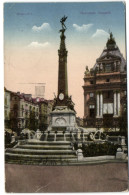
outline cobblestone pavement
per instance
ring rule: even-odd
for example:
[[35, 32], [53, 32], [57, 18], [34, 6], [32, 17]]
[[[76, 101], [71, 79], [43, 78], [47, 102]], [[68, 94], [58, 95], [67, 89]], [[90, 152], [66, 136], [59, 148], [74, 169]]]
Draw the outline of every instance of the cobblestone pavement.
[[25, 192], [23, 193], [32, 192], [38, 192], [36, 193], [43, 192], [112, 192], [127, 191], [128, 185], [128, 170], [127, 163], [109, 163], [107, 164], [94, 165], [76, 166], [40, 166], [22, 165], [6, 164], [5, 167], [6, 185], [5, 183], [6, 192]]

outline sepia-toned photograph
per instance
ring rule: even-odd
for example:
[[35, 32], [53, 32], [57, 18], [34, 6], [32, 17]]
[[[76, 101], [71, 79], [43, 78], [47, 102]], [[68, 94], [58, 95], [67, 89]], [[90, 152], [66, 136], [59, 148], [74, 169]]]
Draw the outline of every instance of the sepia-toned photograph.
[[9, 193], [32, 193], [95, 192], [123, 192], [128, 191], [128, 132], [127, 109], [127, 70], [126, 47], [126, 5], [124, 1], [112, 2], [27, 2], [3, 3], [4, 15], [4, 120], [5, 176], [5, 191]]

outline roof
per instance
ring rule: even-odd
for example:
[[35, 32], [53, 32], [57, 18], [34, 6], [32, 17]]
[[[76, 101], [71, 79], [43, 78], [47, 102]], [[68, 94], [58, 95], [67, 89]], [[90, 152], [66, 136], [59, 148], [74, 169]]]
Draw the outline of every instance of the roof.
[[23, 99], [28, 102], [36, 104], [43, 103], [48, 104], [49, 103], [53, 103], [54, 100], [47, 100], [43, 98], [38, 97], [34, 98], [33, 99], [31, 94], [27, 94], [18, 92], [12, 92], [8, 90], [4, 87], [4, 90], [9, 92], [14, 96], [16, 96], [20, 98], [21, 99]]
[[105, 56], [109, 56], [109, 55], [113, 58], [117, 58], [117, 57], [121, 59], [121, 61], [120, 72], [124, 72], [126, 64], [126, 61], [123, 56], [121, 52], [120, 51], [119, 47], [117, 46], [112, 34], [110, 34], [110, 38], [108, 40], [106, 44], [106, 46], [100, 56], [96, 61], [95, 65], [94, 65], [93, 69], [94, 71], [97, 66], [97, 61], [101, 58]]
[[38, 98], [33, 98], [33, 100], [34, 102], [40, 104], [38, 103], [43, 103], [48, 104], [48, 101], [47, 100], [43, 98], [37, 97]]

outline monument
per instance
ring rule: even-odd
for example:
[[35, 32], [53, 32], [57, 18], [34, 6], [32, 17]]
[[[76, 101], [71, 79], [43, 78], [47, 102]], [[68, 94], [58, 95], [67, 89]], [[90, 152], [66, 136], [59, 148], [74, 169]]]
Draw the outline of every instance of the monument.
[[58, 51], [59, 58], [58, 77], [58, 88], [57, 97], [54, 98], [55, 102], [53, 107], [53, 111], [50, 114], [50, 123], [48, 129], [49, 130], [53, 129], [51, 128], [55, 128], [59, 127], [60, 131], [61, 129], [61, 128], [66, 130], [67, 131], [71, 131], [76, 129], [76, 113], [74, 109], [74, 104], [72, 101], [71, 96], [68, 95], [68, 87], [67, 68], [67, 59], [68, 51], [66, 50], [65, 41], [66, 36], [65, 35], [66, 27], [64, 23], [66, 21], [67, 17], [65, 16], [60, 20], [62, 28], [61, 29], [59, 32], [61, 33], [60, 38], [60, 47]]
[[55, 97], [55, 101], [52, 112], [50, 114], [49, 126], [46, 130], [42, 132], [38, 130], [37, 131], [33, 139], [23, 140], [19, 140], [18, 144], [13, 148], [8, 148], [6, 151], [6, 162], [11, 163], [26, 164], [26, 163], [30, 164], [34, 164], [47, 165], [50, 163], [50, 165], [61, 165], [62, 163], [77, 162], [77, 155], [76, 151], [73, 146], [73, 144], [77, 138], [78, 129], [76, 123], [76, 113], [74, 109], [74, 104], [68, 94], [68, 90], [67, 69], [67, 51], [65, 45], [65, 35], [66, 27], [64, 23], [66, 21], [67, 17], [64, 16], [60, 21], [62, 26], [61, 30], [59, 32], [61, 33], [60, 37], [61, 41], [60, 43], [60, 47], [58, 51], [59, 59], [58, 84], [58, 88], [57, 97]]

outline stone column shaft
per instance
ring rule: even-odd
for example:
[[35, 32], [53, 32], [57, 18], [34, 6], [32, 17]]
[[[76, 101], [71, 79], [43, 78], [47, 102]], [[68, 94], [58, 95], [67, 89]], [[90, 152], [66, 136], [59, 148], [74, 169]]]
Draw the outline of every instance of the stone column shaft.
[[103, 94], [101, 92], [100, 97], [100, 117], [103, 117]]
[[99, 109], [100, 105], [99, 104], [99, 92], [97, 95], [97, 117], [99, 117]]
[[116, 116], [116, 92], [114, 92], [114, 116]]
[[118, 91], [117, 96], [117, 107], [118, 113], [117, 113], [119, 117], [120, 115], [120, 93]]

